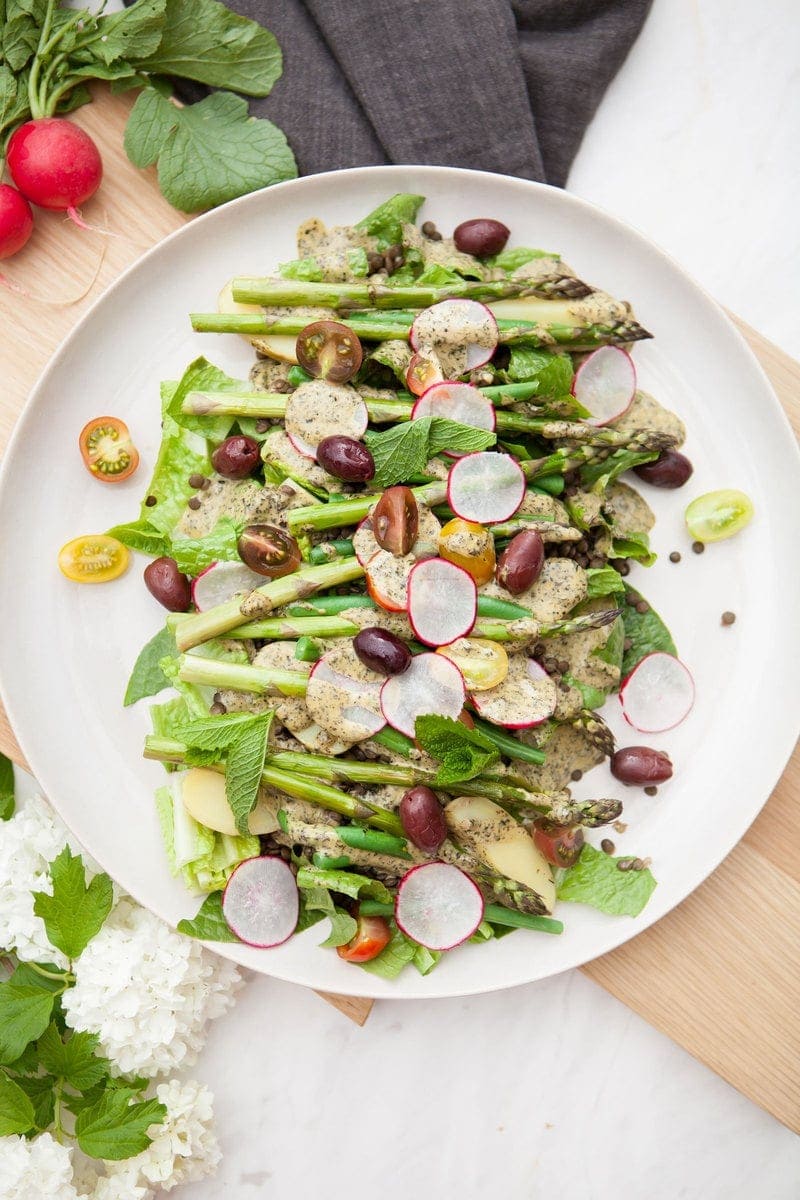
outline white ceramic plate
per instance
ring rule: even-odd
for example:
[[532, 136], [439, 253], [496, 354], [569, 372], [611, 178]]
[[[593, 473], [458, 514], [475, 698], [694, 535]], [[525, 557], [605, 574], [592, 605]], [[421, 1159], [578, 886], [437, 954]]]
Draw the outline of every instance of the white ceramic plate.
[[[172, 923], [196, 910], [197, 903], [168, 872], [151, 798], [163, 769], [140, 758], [147, 726], [147, 702], [126, 711], [121, 703], [129, 672], [143, 643], [160, 627], [164, 615], [141, 584], [142, 560], [112, 586], [80, 587], [65, 581], [55, 564], [59, 547], [72, 536], [101, 529], [134, 517], [159, 445], [159, 380], [172, 379], [199, 353], [245, 379], [253, 354], [237, 337], [192, 334], [186, 313], [214, 309], [219, 288], [232, 275], [264, 273], [295, 255], [294, 234], [301, 219], [317, 215], [329, 223], [351, 223], [395, 191], [420, 192], [428, 197], [423, 214], [447, 231], [466, 218], [491, 214], [511, 227], [513, 242], [557, 250], [586, 278], [633, 302], [639, 320], [657, 336], [634, 350], [641, 385], [685, 418], [695, 474], [687, 487], [676, 493], [645, 489], [659, 519], [652, 539], [660, 561], [649, 572], [637, 567], [631, 579], [665, 616], [697, 684], [696, 708], [678, 730], [646, 739], [623, 725], [615, 698], [607, 707], [622, 745], [645, 741], [670, 751], [676, 776], [653, 800], [634, 788], [625, 794], [628, 833], [615, 837], [619, 852], [651, 855], [659, 886], [639, 919], [607, 917], [576, 904], [559, 906], [567, 928], [561, 937], [519, 933], [491, 945], [461, 947], [424, 980], [412, 968], [389, 984], [316, 947], [326, 934], [323, 924], [271, 952], [225, 945], [219, 951], [253, 969], [313, 987], [364, 996], [433, 997], [478, 993], [544, 978], [604, 953], [646, 928], [689, 894], [741, 838], [779, 778], [797, 734], [800, 666], [800, 576], [795, 545], [800, 519], [798, 453], [790, 428], [758, 364], [719, 308], [662, 252], [621, 222], [567, 193], [515, 179], [446, 168], [384, 167], [310, 177], [243, 198], [191, 223], [143, 257], [97, 302], [54, 357], [34, 391], [9, 447], [0, 482], [0, 610], [3, 618], [0, 659], [3, 698], [28, 761], [46, 792], [82, 844], [134, 897]], [[83, 423], [99, 413], [113, 413], [129, 423], [143, 461], [134, 479], [113, 488], [100, 487], [83, 469], [75, 441]], [[743, 534], [694, 556], [681, 520], [688, 499], [723, 485], [744, 489], [754, 500], [757, 517]], [[620, 787], [602, 767], [578, 786], [583, 795], [619, 795]], [[734, 627], [721, 628], [719, 615], [728, 608], [738, 614]], [[666, 556], [677, 547], [684, 559], [674, 566]]]

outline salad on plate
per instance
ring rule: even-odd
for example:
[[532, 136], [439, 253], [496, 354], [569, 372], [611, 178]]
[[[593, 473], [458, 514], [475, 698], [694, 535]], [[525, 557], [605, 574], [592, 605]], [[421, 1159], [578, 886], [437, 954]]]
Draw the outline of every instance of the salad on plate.
[[[559, 935], [567, 902], [585, 903], [617, 916], [638, 916], [656, 885], [647, 859], [616, 856], [611, 832], [623, 830], [619, 797], [575, 798], [570, 785], [607, 758], [618, 782], [653, 789], [673, 774], [668, 754], [641, 743], [618, 748], [600, 710], [613, 695], [631, 728], [645, 735], [675, 727], [693, 706], [694, 686], [663, 621], [627, 580], [632, 564], [651, 565], [652, 510], [634, 482], [676, 489], [691, 476], [681, 420], [638, 386], [631, 348], [649, 336], [628, 305], [584, 281], [554, 252], [514, 245], [499, 219], [475, 218], [444, 237], [429, 219], [416, 223], [424, 197], [399, 193], [352, 226], [330, 228], [310, 218], [298, 230], [297, 252], [270, 276], [234, 278], [221, 289], [217, 312], [192, 314], [195, 331], [247, 337], [257, 353], [248, 381], [234, 379], [202, 357], [162, 388], [163, 441], [137, 520], [64, 547], [60, 565], [71, 578], [100, 582], [124, 571], [131, 549], [150, 556], [143, 582], [170, 615], [136, 660], [124, 703], [158, 695], [143, 753], [167, 768], [156, 801], [169, 866], [203, 902], [180, 927], [198, 937], [273, 948], [327, 916], [331, 930], [323, 945], [367, 970], [392, 979], [409, 963], [425, 974], [458, 945], [501, 937], [516, 929]], [[103, 483], [128, 476], [139, 461], [126, 426], [103, 416], [80, 435], [86, 466]], [[746, 497], [733, 493], [724, 519], [729, 527], [747, 519]], [[709, 541], [720, 508], [703, 511]]]

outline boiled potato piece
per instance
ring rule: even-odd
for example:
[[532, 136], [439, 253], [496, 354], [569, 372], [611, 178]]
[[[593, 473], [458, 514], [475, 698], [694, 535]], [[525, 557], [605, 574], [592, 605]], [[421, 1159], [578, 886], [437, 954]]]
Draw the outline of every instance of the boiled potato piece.
[[[279, 361], [293, 364], [297, 364], [296, 347], [296, 337], [291, 335], [279, 335], [256, 335], [245, 338], [260, 352]], [[218, 312], [223, 313], [259, 313], [263, 310], [257, 305], [246, 304], [237, 302], [233, 299], [231, 282], [228, 282], [219, 294], [218, 301]]]
[[555, 886], [550, 867], [528, 833], [503, 808], [484, 797], [461, 796], [446, 804], [445, 813], [447, 825], [459, 843], [500, 874], [515, 880], [529, 887], [540, 895], [548, 912], [552, 912], [555, 902]]
[[[224, 775], [206, 768], [195, 767], [189, 769], [182, 777], [181, 799], [188, 813], [200, 824], [215, 831], [233, 836], [238, 834], [234, 817], [226, 797]], [[279, 830], [279, 825], [275, 812], [262, 795], [248, 818], [250, 834], [267, 834]]]

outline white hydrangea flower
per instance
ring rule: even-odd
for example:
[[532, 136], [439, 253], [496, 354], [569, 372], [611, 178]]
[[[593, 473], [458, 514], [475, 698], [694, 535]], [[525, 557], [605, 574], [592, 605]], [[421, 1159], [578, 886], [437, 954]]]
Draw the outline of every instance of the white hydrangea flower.
[[63, 848], [67, 840], [65, 828], [48, 803], [39, 795], [22, 801], [11, 820], [0, 823], [0, 947], [15, 951], [21, 960], [52, 962], [62, 967], [68, 966], [66, 957], [49, 944], [42, 919], [34, 914], [32, 890], [52, 892], [48, 871], [49, 864]]
[[151, 1127], [152, 1144], [137, 1156], [119, 1163], [106, 1163], [109, 1186], [119, 1176], [125, 1177], [128, 1190], [104, 1191], [100, 1189], [101, 1179], [92, 1200], [139, 1200], [139, 1193], [133, 1190], [131, 1185], [151, 1184], [167, 1192], [182, 1183], [197, 1181], [216, 1171], [221, 1155], [213, 1127], [213, 1097], [206, 1086], [198, 1082], [173, 1079], [156, 1087], [157, 1098], [167, 1107], [167, 1118], [162, 1126]]
[[73, 1182], [73, 1173], [70, 1149], [60, 1144], [48, 1133], [44, 1133], [30, 1140], [15, 1135], [0, 1138], [0, 1198], [6, 1200], [80, 1200]]
[[243, 980], [236, 966], [204, 949], [198, 942], [174, 932], [158, 918], [127, 900], [121, 900], [75, 964], [76, 984], [64, 994], [63, 1005], [67, 1022], [75, 1029], [97, 1032], [100, 1039], [100, 1051], [111, 1059], [118, 1073], [137, 1073], [156, 1076], [193, 1063], [202, 1045], [206, 1022], [228, 1011]]
[[84, 1200], [153, 1200], [156, 1194], [153, 1189], [139, 1182], [136, 1170], [128, 1171], [124, 1168], [112, 1175], [99, 1177], [92, 1192]]

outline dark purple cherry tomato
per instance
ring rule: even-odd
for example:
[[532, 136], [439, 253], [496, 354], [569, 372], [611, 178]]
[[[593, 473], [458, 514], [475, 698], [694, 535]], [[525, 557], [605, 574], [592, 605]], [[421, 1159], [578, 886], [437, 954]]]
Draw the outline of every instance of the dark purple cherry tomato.
[[344, 383], [352, 379], [361, 366], [363, 355], [362, 347], [358, 337], [346, 326], [333, 320], [320, 320], [307, 325], [296, 338], [296, 353], [299, 364], [309, 375], [335, 383]]
[[268, 578], [276, 579], [289, 574], [298, 569], [302, 560], [301, 552], [295, 539], [285, 531], [275, 526], [264, 524], [246, 526], [238, 540], [237, 547], [240, 558], [252, 570]]
[[535, 844], [550, 864], [560, 867], [572, 866], [579, 859], [584, 843], [584, 836], [582, 827], [578, 825], [570, 826], [560, 825], [545, 819], [535, 821], [532, 835]]

